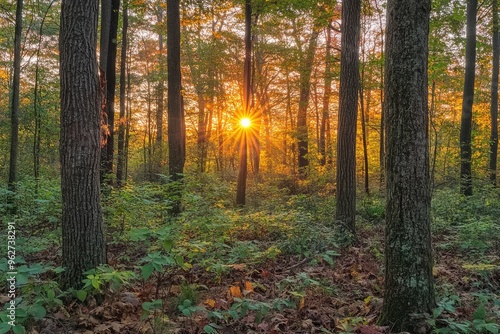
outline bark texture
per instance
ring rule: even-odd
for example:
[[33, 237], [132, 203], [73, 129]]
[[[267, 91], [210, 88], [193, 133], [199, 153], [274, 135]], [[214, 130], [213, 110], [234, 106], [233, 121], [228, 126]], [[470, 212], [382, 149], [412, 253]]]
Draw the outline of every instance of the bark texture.
[[96, 54], [98, 7], [98, 2], [91, 0], [63, 0], [61, 18], [60, 40], [61, 132], [60, 146], [62, 202], [62, 250], [64, 271], [63, 278], [63, 287], [81, 288], [83, 272], [106, 262], [105, 242], [103, 228], [102, 211], [100, 201], [100, 180], [99, 176], [100, 156], [100, 109], [101, 95], [99, 84]]
[[387, 12], [386, 71], [385, 104], [387, 144], [386, 175], [386, 266], [384, 303], [380, 322], [391, 327], [393, 332], [406, 331], [416, 333], [417, 320], [413, 315], [431, 311], [435, 303], [433, 280], [430, 226], [430, 201], [431, 197], [429, 175], [427, 72], [429, 20], [431, 4], [431, 0], [389, 0]]
[[168, 77], [168, 129], [169, 151], [169, 173], [175, 181], [183, 171], [185, 159], [185, 133], [184, 112], [182, 102], [181, 79], [180, 52], [180, 15], [179, 0], [167, 1], [167, 47], [168, 51], [167, 55]]
[[340, 86], [337, 152], [337, 188], [336, 219], [341, 221], [354, 235], [355, 231], [356, 197], [356, 141], [358, 100], [358, 96], [360, 88], [359, 77], [359, 52], [361, 0], [343, 1], [342, 8], [341, 63], [340, 74]]
[[477, 0], [467, 0], [467, 20], [466, 43], [466, 55], [465, 76], [463, 96], [460, 137], [460, 154], [461, 158], [460, 187], [461, 194], [468, 196], [472, 195], [472, 180], [471, 169], [472, 149], [471, 145], [472, 127], [472, 114], [474, 95], [475, 67], [476, 63], [476, 31], [477, 9]]

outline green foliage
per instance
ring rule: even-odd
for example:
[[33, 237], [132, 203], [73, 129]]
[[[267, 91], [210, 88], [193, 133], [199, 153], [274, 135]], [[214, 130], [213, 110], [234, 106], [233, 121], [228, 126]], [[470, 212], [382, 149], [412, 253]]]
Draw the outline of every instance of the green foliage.
[[[458, 333], [467, 334], [485, 334], [489, 333], [494, 334], [498, 334], [500, 330], [500, 326], [496, 323], [492, 314], [493, 310], [488, 312], [486, 306], [492, 301], [490, 297], [485, 295], [479, 295], [479, 305], [473, 314], [473, 320], [458, 321], [453, 317], [456, 313], [455, 303], [460, 302], [460, 297], [453, 295], [449, 297], [445, 297], [438, 302], [438, 306], [433, 311], [432, 315], [428, 315], [427, 322], [433, 329], [433, 333], [444, 334]], [[496, 319], [500, 314], [500, 310], [497, 309]], [[498, 303], [493, 301], [491, 304]]]
[[[16, 277], [16, 288], [17, 292], [15, 300], [15, 326], [8, 325], [10, 320], [8, 307], [10, 304], [6, 303], [4, 308], [0, 312], [0, 333], [7, 333], [11, 328], [14, 333], [25, 333], [30, 327], [33, 321], [42, 319], [49, 313], [56, 313], [63, 305], [62, 299], [65, 294], [60, 290], [57, 282], [50, 279], [50, 276], [61, 271], [60, 268], [56, 268], [40, 263], [35, 263], [31, 265], [27, 265], [23, 259], [18, 257], [15, 262], [22, 265], [16, 268], [17, 273]], [[5, 282], [8, 277], [7, 273], [8, 266], [5, 258], [0, 261], [0, 279]]]
[[75, 295], [79, 300], [83, 301], [87, 298], [87, 293], [95, 294], [108, 293], [114, 294], [124, 286], [128, 285], [136, 276], [134, 272], [130, 271], [121, 271], [107, 265], [101, 265], [102, 266], [89, 270], [83, 274], [87, 277], [83, 279], [84, 287], [80, 290], [75, 291]]

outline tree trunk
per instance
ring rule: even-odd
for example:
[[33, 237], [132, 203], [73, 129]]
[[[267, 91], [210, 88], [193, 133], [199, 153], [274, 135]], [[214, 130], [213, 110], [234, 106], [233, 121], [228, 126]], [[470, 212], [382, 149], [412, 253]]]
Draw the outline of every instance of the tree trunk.
[[328, 26], [326, 29], [327, 34], [326, 39], [325, 69], [324, 78], [324, 85], [323, 108], [320, 129], [319, 142], [320, 164], [323, 167], [326, 163], [326, 126], [330, 116], [329, 108], [331, 93], [332, 76], [331, 67], [331, 30]]
[[[15, 24], [14, 47], [13, 81], [10, 100], [11, 116], [11, 134], [10, 151], [9, 170], [8, 187], [10, 191], [16, 192], [17, 172], [18, 155], [19, 135], [19, 115], [20, 93], [20, 76], [21, 54], [22, 23], [23, 0], [17, 0], [16, 5], [16, 19]], [[16, 210], [13, 207], [13, 212]]]
[[[244, 96], [243, 117], [250, 117], [251, 99], [252, 94], [251, 89], [251, 68], [252, 36], [251, 25], [252, 11], [251, 2], [250, 0], [246, 0], [245, 7], [245, 49], [243, 90]], [[242, 128], [241, 131], [239, 161], [239, 170], [237, 182], [237, 186], [236, 205], [245, 205], [246, 182], [247, 176], [247, 148], [250, 129]]]
[[[164, 69], [163, 34], [161, 33], [162, 29], [161, 27], [158, 35], [159, 57], [159, 67], [160, 71], [159, 76], [159, 80], [157, 90], [157, 100], [156, 123], [157, 130], [156, 133], [156, 141], [159, 157], [159, 168], [161, 165], [162, 156], [163, 128], [164, 98]], [[158, 11], [158, 24], [162, 27], [163, 23], [163, 10], [160, 4]]]
[[364, 99], [364, 91], [363, 87], [364, 79], [364, 65], [363, 68], [359, 88], [360, 86], [359, 95], [361, 120], [362, 134], [363, 155], [364, 165], [364, 186], [365, 192], [368, 196], [370, 194], [369, 187], [369, 163], [367, 137], [366, 116], [367, 110], [365, 110]]
[[127, 38], [128, 24], [128, 3], [123, 3], [123, 16], [122, 39], [121, 51], [120, 68], [120, 110], [118, 128], [118, 149], [117, 154], [118, 156], [116, 176], [117, 180], [117, 186], [120, 187], [124, 185], [124, 176], [126, 155], [125, 148], [125, 139], [126, 125], [129, 121], [126, 116], [126, 67], [128, 42]]
[[493, 18], [493, 66], [491, 92], [491, 106], [490, 110], [491, 114], [491, 125], [490, 148], [490, 161], [489, 165], [490, 173], [490, 180], [495, 187], [497, 183], [496, 171], [497, 169], [498, 145], [498, 91], [499, 69], [500, 44], [499, 35], [498, 8], [498, 0], [493, 0], [492, 12]]
[[[182, 98], [181, 76], [180, 55], [180, 45], [181, 41], [180, 30], [180, 9], [179, 0], [167, 1], [167, 49], [168, 85], [168, 134], [169, 156], [169, 173], [173, 180], [177, 181], [181, 180], [185, 161], [185, 122]], [[178, 194], [178, 196], [171, 211], [174, 215], [180, 212], [180, 188]]]
[[393, 332], [407, 331], [416, 334], [417, 323], [424, 318], [415, 316], [432, 310], [435, 304], [435, 299], [432, 272], [432, 258], [430, 224], [430, 204], [428, 130], [428, 93], [427, 88], [429, 19], [431, 4], [431, 0], [389, 0], [387, 9], [386, 72], [385, 105], [387, 142], [386, 229], [386, 265], [384, 302], [380, 322], [384, 325], [390, 326]]
[[472, 125], [472, 113], [474, 94], [475, 68], [476, 58], [476, 30], [477, 8], [477, 0], [467, 0], [467, 21], [466, 44], [466, 54], [465, 77], [463, 95], [462, 111], [460, 135], [460, 152], [461, 160], [460, 183], [460, 193], [468, 196], [472, 195], [472, 182], [471, 167], [472, 149], [471, 145]]
[[319, 31], [316, 26], [315, 26], [309, 40], [309, 44], [306, 53], [305, 58], [300, 70], [300, 89], [299, 106], [297, 118], [298, 153], [298, 167], [300, 176], [304, 178], [309, 165], [308, 152], [308, 131], [307, 112], [310, 96], [311, 76], [312, 70]]
[[353, 0], [342, 3], [342, 21], [340, 85], [337, 151], [337, 188], [336, 219], [339, 220], [355, 235], [356, 196], [356, 135], [358, 104], [359, 85], [359, 44], [361, 23], [360, 19], [361, 15], [361, 0]]
[[106, 253], [100, 197], [100, 180], [99, 176], [100, 156], [100, 131], [101, 93], [99, 88], [98, 69], [96, 54], [98, 12], [98, 2], [89, 0], [62, 0], [60, 43], [61, 137], [60, 144], [62, 205], [62, 250], [64, 271], [63, 276], [63, 288], [80, 288], [82, 284], [82, 273], [101, 264], [106, 263]]
[[101, 173], [103, 173], [102, 177], [113, 173], [114, 141], [114, 104], [116, 81], [116, 65], [117, 43], [117, 35], [120, 0], [111, 0], [111, 8], [109, 25], [108, 42], [106, 61], [105, 75], [106, 81], [106, 99], [105, 108], [107, 131], [107, 135], [105, 145], [102, 150], [101, 159]]

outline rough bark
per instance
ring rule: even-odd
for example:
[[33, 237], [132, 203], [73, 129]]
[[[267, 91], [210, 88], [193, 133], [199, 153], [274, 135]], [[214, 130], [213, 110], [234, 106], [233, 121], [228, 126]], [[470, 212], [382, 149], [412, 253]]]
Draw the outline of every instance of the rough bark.
[[[181, 42], [180, 29], [180, 9], [179, 0], [168, 0], [167, 5], [167, 62], [168, 76], [167, 80], [168, 88], [168, 135], [169, 157], [169, 174], [174, 181], [181, 181], [185, 160], [185, 124], [184, 111], [182, 97], [181, 77], [180, 54], [180, 46]], [[170, 213], [175, 214], [180, 212], [181, 191], [177, 187], [176, 200]]]
[[60, 39], [60, 68], [61, 124], [60, 154], [61, 160], [62, 218], [62, 250], [64, 271], [63, 276], [63, 287], [81, 288], [82, 273], [101, 264], [106, 263], [106, 254], [103, 228], [102, 211], [100, 203], [100, 180], [99, 176], [100, 156], [100, 129], [101, 95], [99, 84], [96, 54], [98, 7], [98, 2], [90, 0], [62, 0]]
[[128, 4], [124, 3], [123, 10], [123, 17], [122, 38], [120, 66], [120, 109], [118, 127], [118, 140], [117, 155], [118, 155], [116, 176], [117, 180], [117, 186], [121, 186], [124, 185], [124, 176], [126, 155], [125, 148], [125, 138], [126, 126], [129, 121], [126, 116], [126, 63], [127, 57], [128, 39], [127, 35], [128, 31]]
[[460, 182], [460, 193], [468, 196], [472, 195], [472, 180], [471, 169], [472, 148], [471, 144], [472, 128], [472, 114], [474, 94], [475, 69], [476, 57], [476, 31], [477, 9], [477, 0], [467, 0], [467, 20], [466, 43], [466, 54], [465, 77], [463, 95], [461, 123], [460, 136], [460, 155], [461, 159]]
[[9, 169], [8, 188], [15, 193], [16, 190], [18, 154], [19, 136], [19, 109], [20, 99], [19, 95], [20, 89], [20, 76], [21, 54], [21, 44], [23, 19], [22, 15], [23, 7], [23, 0], [17, 0], [16, 5], [16, 18], [15, 23], [14, 46], [13, 80], [12, 85], [10, 101], [11, 123], [11, 132]]
[[380, 322], [391, 327], [394, 332], [405, 331], [416, 333], [416, 327], [419, 319], [415, 315], [431, 311], [435, 304], [435, 299], [432, 272], [432, 262], [430, 224], [430, 203], [431, 195], [429, 181], [428, 108], [427, 86], [429, 21], [431, 4], [431, 0], [389, 0], [387, 11], [387, 28], [385, 78], [385, 105], [387, 142], [386, 177], [386, 255], [385, 291], [384, 302]]
[[168, 129], [169, 151], [169, 173], [175, 180], [179, 179], [179, 174], [183, 173], [185, 158], [185, 135], [184, 112], [182, 102], [181, 79], [180, 54], [180, 19], [179, 0], [167, 1], [167, 41], [168, 55], [167, 59], [168, 73]]
[[490, 168], [490, 180], [495, 187], [497, 183], [497, 173], [498, 141], [498, 91], [499, 69], [500, 47], [498, 13], [498, 0], [493, 0], [492, 12], [493, 18], [493, 66], [491, 92], [491, 106], [490, 110], [491, 116], [491, 126], [489, 170]]
[[339, 108], [338, 127], [337, 154], [337, 188], [336, 219], [340, 221], [355, 235], [356, 193], [356, 136], [359, 87], [359, 51], [361, 20], [360, 22], [361, 6], [361, 0], [343, 1], [342, 8], [341, 63], [340, 74]]
[[[158, 36], [159, 58], [159, 67], [160, 69], [159, 80], [157, 88], [157, 100], [156, 123], [156, 142], [160, 159], [159, 158], [160, 165], [162, 158], [163, 126], [164, 100], [164, 50], [163, 35], [160, 30]], [[163, 23], [163, 10], [161, 6], [159, 6], [158, 11], [158, 23], [161, 27]]]

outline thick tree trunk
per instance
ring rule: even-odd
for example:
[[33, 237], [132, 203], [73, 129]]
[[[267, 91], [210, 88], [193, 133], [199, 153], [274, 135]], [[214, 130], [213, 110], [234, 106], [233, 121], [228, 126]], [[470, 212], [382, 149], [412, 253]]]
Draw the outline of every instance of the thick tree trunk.
[[495, 187], [497, 183], [497, 173], [498, 141], [498, 91], [499, 69], [500, 43], [499, 37], [500, 37], [499, 31], [498, 10], [498, 0], [493, 0], [492, 12], [493, 18], [493, 66], [491, 92], [491, 106], [490, 110], [491, 116], [491, 125], [490, 148], [490, 161], [489, 165], [490, 173], [490, 180]]
[[23, 0], [17, 0], [16, 5], [16, 17], [14, 41], [14, 53], [13, 78], [10, 101], [11, 123], [11, 132], [9, 169], [8, 188], [15, 193], [16, 189], [18, 155], [19, 135], [19, 120], [20, 88], [20, 76], [21, 54], [22, 22]]
[[98, 2], [90, 0], [62, 0], [60, 39], [61, 134], [60, 146], [62, 202], [62, 250], [64, 271], [63, 276], [63, 285], [65, 289], [70, 287], [78, 289], [82, 284], [83, 272], [106, 262], [106, 253], [100, 197], [100, 181], [99, 177], [100, 155], [100, 108], [101, 94], [99, 86], [96, 52], [98, 9]]
[[[167, 43], [168, 91], [168, 134], [169, 156], [169, 173], [173, 180], [177, 181], [181, 180], [185, 161], [185, 124], [184, 111], [182, 97], [181, 77], [180, 54], [180, 45], [181, 41], [180, 30], [180, 9], [179, 0], [169, 0], [167, 3]], [[181, 193], [179, 188], [177, 198], [170, 213], [176, 214], [180, 212], [180, 203]]]
[[169, 150], [169, 173], [174, 180], [178, 180], [183, 172], [185, 157], [185, 133], [184, 112], [182, 103], [181, 80], [180, 53], [180, 17], [179, 0], [167, 1], [167, 45], [168, 51], [167, 55], [168, 77], [168, 128]]
[[126, 67], [128, 42], [127, 38], [128, 26], [128, 4], [124, 2], [123, 9], [123, 16], [122, 39], [121, 51], [120, 68], [120, 110], [118, 128], [118, 149], [117, 153], [118, 157], [117, 164], [117, 170], [116, 175], [118, 187], [123, 186], [125, 178], [124, 176], [126, 155], [125, 146], [125, 137], [126, 127], [129, 120], [126, 116]]
[[359, 44], [361, 23], [360, 19], [361, 9], [361, 0], [343, 1], [342, 8], [341, 64], [340, 75], [339, 114], [338, 123], [337, 158], [337, 188], [336, 219], [342, 222], [355, 235], [356, 195], [356, 136], [359, 88]]
[[477, 0], [467, 0], [467, 21], [466, 44], [466, 54], [465, 77], [463, 95], [462, 111], [460, 135], [460, 154], [461, 160], [460, 183], [460, 193], [468, 196], [472, 195], [472, 179], [471, 170], [472, 148], [471, 144], [472, 128], [472, 114], [474, 95], [475, 67], [476, 59], [476, 30], [477, 8]]
[[416, 333], [416, 322], [423, 320], [414, 316], [433, 310], [435, 299], [432, 272], [432, 258], [430, 224], [430, 202], [431, 196], [429, 179], [427, 70], [429, 21], [431, 4], [431, 0], [389, 0], [387, 12], [386, 76], [385, 103], [387, 141], [386, 230], [386, 257], [385, 292], [383, 308], [380, 322], [391, 327], [394, 332], [405, 331]]

